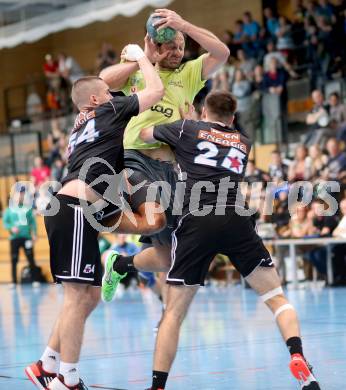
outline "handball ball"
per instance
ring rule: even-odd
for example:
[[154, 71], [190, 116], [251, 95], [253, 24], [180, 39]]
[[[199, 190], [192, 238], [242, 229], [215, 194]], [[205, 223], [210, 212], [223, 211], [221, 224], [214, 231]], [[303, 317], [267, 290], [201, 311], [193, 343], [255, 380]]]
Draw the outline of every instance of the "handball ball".
[[154, 17], [152, 14], [148, 19], [146, 25], [147, 30], [148, 34], [155, 42], [160, 43], [165, 43], [171, 41], [175, 38], [176, 32], [177, 31], [169, 27], [166, 27], [162, 29], [158, 30], [157, 29], [153, 24], [162, 18], [158, 16]]

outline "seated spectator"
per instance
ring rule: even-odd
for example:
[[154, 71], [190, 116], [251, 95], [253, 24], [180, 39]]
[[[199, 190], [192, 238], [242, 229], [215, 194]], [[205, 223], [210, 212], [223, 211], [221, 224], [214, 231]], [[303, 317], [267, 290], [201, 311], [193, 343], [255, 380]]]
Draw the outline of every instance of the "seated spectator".
[[302, 181], [311, 179], [313, 175], [312, 164], [311, 160], [308, 156], [307, 149], [304, 145], [299, 145], [296, 149], [295, 157], [293, 161], [289, 167], [288, 174], [288, 180], [291, 182]]
[[270, 67], [270, 63], [272, 58], [276, 58], [278, 68], [283, 68], [288, 72], [291, 77], [296, 78], [297, 76], [292, 67], [287, 61], [286, 57], [281, 52], [277, 50], [275, 45], [273, 41], [269, 41], [267, 44], [267, 54], [264, 56], [263, 63], [264, 68], [265, 72], [269, 71]]
[[314, 105], [311, 111], [306, 118], [306, 124], [310, 126], [310, 130], [307, 135], [304, 144], [316, 144], [318, 141], [318, 133], [316, 133], [316, 130], [327, 127], [329, 123], [329, 106], [325, 103], [323, 93], [319, 90], [314, 90], [311, 95], [312, 100]]
[[268, 181], [269, 181], [269, 177], [266, 173], [261, 170], [257, 168], [256, 168], [254, 160], [248, 160], [248, 164], [247, 165], [245, 174], [244, 181], [250, 184], [255, 183], [264, 183]]
[[308, 210], [306, 206], [299, 205], [296, 206], [289, 223], [289, 228], [283, 233], [282, 237], [298, 238], [302, 238], [309, 235], [310, 229], [310, 223], [307, 218]]
[[309, 156], [311, 160], [312, 165], [312, 169], [314, 177], [314, 178], [319, 179], [322, 171], [325, 167], [328, 161], [328, 156], [322, 152], [321, 148], [318, 144], [314, 144], [309, 147]]
[[252, 95], [252, 87], [251, 83], [245, 76], [242, 70], [238, 69], [235, 73], [235, 80], [232, 87], [232, 93], [237, 99], [237, 118], [241, 127], [246, 131], [249, 123], [251, 119]]
[[111, 44], [107, 43], [103, 43], [102, 46], [101, 50], [97, 57], [96, 62], [96, 74], [98, 74], [104, 69], [110, 66], [115, 64], [117, 59], [116, 53], [114, 49]]
[[326, 180], [340, 180], [344, 176], [346, 168], [346, 156], [345, 152], [340, 150], [340, 144], [336, 138], [330, 138], [327, 142], [326, 147], [328, 154], [328, 160], [325, 168], [322, 172], [322, 178]]
[[215, 73], [212, 79], [212, 89], [215, 90], [219, 90], [230, 91], [231, 89], [231, 85], [233, 84], [236, 68], [234, 64], [234, 58], [230, 56], [229, 57], [227, 63], [218, 71]]
[[288, 230], [289, 226], [289, 222], [291, 217], [289, 212], [288, 203], [288, 191], [281, 191], [276, 195], [278, 195], [274, 203], [274, 208], [272, 217], [272, 221], [275, 225], [278, 236], [283, 236], [284, 232]]
[[336, 92], [329, 94], [329, 119], [331, 123], [333, 128], [338, 128], [341, 126], [346, 124], [346, 106], [341, 102], [340, 95]]
[[[309, 236], [314, 237], [327, 237], [331, 236], [333, 231], [336, 227], [338, 223], [338, 220], [336, 216], [325, 216], [323, 215], [325, 204], [322, 200], [316, 199], [311, 203], [311, 209], [308, 214], [308, 219], [310, 222], [310, 229]], [[318, 247], [308, 252], [306, 256], [309, 260], [314, 266], [320, 274], [326, 275], [327, 273], [326, 260], [327, 262], [327, 252], [325, 247]]]
[[263, 12], [265, 20], [265, 27], [267, 31], [267, 35], [273, 40], [276, 40], [276, 32], [279, 28], [279, 24], [278, 20], [274, 15], [273, 11], [270, 7], [266, 7]]
[[253, 86], [255, 91], [262, 92], [264, 91], [264, 70], [262, 66], [263, 65], [256, 65], [255, 70], [254, 68]]
[[244, 48], [243, 47], [243, 46], [246, 41], [246, 37], [244, 31], [244, 25], [242, 20], [237, 20], [235, 23], [234, 31], [234, 35], [233, 39], [234, 47], [236, 50], [237, 51]]
[[237, 68], [239, 69], [243, 72], [247, 79], [252, 79], [255, 66], [256, 66], [256, 61], [252, 58], [248, 58], [247, 55], [244, 50], [240, 49], [237, 52], [237, 61], [238, 59]]
[[60, 76], [59, 73], [59, 69], [58, 64], [53, 58], [51, 54], [46, 54], [45, 57], [45, 61], [43, 66], [44, 74], [48, 81], [53, 80], [58, 80]]
[[315, 0], [309, 0], [306, 2], [305, 9], [305, 18], [314, 20], [317, 18], [318, 12], [317, 6]]
[[43, 160], [40, 156], [36, 156], [34, 160], [34, 166], [32, 170], [31, 171], [31, 179], [35, 187], [35, 189], [38, 189], [38, 187], [50, 179], [50, 172], [51, 174], [49, 167], [44, 164]]
[[281, 154], [278, 150], [274, 150], [271, 154], [272, 160], [271, 165], [270, 163], [268, 171], [271, 182], [272, 181], [277, 182], [279, 183], [287, 180], [288, 167], [287, 165], [283, 163], [282, 159]]

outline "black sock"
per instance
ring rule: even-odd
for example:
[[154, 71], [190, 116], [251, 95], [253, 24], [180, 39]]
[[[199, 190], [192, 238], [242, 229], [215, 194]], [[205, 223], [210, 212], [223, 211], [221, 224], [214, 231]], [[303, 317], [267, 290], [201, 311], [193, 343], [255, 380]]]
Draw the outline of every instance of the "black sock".
[[124, 274], [130, 272], [137, 272], [136, 268], [135, 268], [133, 263], [134, 259], [134, 256], [125, 256], [119, 255], [116, 261], [113, 265], [113, 270], [119, 273], [120, 274]]
[[152, 385], [151, 390], [154, 390], [165, 389], [166, 383], [168, 377], [168, 373], [166, 372], [157, 371], [153, 371], [152, 380]]
[[286, 344], [288, 348], [291, 355], [295, 354], [299, 354], [303, 356], [304, 356], [303, 354], [302, 341], [300, 337], [290, 337], [286, 342]]

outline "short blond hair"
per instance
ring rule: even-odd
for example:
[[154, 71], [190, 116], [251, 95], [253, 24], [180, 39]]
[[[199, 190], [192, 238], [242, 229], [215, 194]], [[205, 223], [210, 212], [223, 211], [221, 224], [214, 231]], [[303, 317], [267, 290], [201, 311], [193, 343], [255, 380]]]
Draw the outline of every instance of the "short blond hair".
[[89, 99], [90, 95], [97, 93], [97, 83], [101, 82], [105, 83], [103, 79], [97, 76], [86, 76], [79, 79], [74, 82], [72, 87], [71, 96], [73, 103], [80, 109], [89, 103]]

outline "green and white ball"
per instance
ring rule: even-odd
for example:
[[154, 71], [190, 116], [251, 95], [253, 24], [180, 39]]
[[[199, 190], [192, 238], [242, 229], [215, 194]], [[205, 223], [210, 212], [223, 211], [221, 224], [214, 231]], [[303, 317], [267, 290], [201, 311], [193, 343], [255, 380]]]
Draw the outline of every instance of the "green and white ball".
[[157, 29], [154, 25], [154, 23], [161, 19], [161, 17], [151, 15], [148, 19], [146, 24], [146, 28], [149, 36], [157, 43], [166, 43], [171, 41], [175, 38], [176, 34], [176, 30], [173, 29], [169, 27], [166, 27], [162, 29], [158, 30]]

